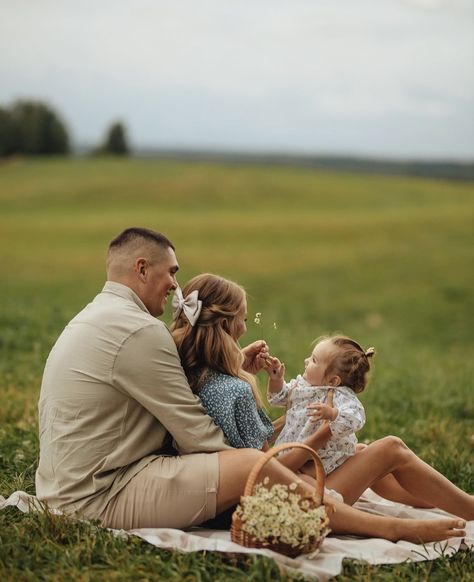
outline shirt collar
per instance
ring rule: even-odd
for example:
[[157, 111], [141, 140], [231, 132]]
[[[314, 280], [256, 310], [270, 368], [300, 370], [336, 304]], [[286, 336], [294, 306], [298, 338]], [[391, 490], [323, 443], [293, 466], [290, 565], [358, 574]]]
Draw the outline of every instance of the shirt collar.
[[132, 301], [143, 311], [147, 313], [150, 313], [146, 306], [137, 294], [129, 287], [123, 284], [116, 282], [107, 280], [102, 290], [103, 293], [110, 293]]

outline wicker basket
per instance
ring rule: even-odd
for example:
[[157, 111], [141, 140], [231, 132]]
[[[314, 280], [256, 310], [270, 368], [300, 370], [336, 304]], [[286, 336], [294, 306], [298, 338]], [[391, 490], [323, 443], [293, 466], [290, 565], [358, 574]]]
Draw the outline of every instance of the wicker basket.
[[[324, 493], [325, 473], [320, 459], [313, 449], [308, 446], [301, 443], [294, 442], [292, 443], [287, 443], [274, 447], [266, 453], [256, 464], [250, 473], [247, 480], [243, 495], [245, 497], [251, 495], [260, 473], [263, 468], [270, 459], [282, 451], [294, 448], [301, 448], [306, 450], [310, 453], [315, 466], [316, 487], [312, 496], [302, 497], [310, 501], [312, 508], [316, 508], [323, 504]], [[313, 552], [318, 549], [325, 535], [311, 538], [308, 543], [297, 546], [293, 546], [287, 543], [272, 541], [261, 541], [256, 539], [248, 533], [244, 531], [243, 527], [244, 523], [234, 510], [232, 517], [231, 534], [232, 541], [249, 548], [261, 548], [270, 549], [293, 558], [299, 555]], [[330, 521], [327, 515], [321, 525], [325, 529]]]

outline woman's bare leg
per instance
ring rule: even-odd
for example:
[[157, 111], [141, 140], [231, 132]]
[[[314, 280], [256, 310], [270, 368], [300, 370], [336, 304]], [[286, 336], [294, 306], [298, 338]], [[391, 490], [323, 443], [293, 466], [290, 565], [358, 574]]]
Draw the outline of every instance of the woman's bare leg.
[[417, 508], [424, 508], [428, 509], [434, 507], [433, 504], [427, 502], [411, 494], [399, 484], [393, 474], [389, 474], [384, 477], [372, 485], [371, 489], [380, 496], [389, 500], [411, 506]]
[[386, 437], [372, 443], [363, 450], [349, 459], [329, 475], [327, 479], [327, 485], [342, 494], [346, 502], [351, 505], [359, 498], [363, 491], [387, 475], [392, 473], [400, 486], [416, 498], [465, 519], [474, 519], [474, 497], [462, 491], [441, 474], [420, 459], [397, 437]]
[[233, 450], [220, 451], [218, 454], [219, 462], [219, 484], [217, 494], [216, 514], [218, 514], [238, 503], [243, 492], [249, 474], [255, 464], [262, 456], [263, 452], [253, 449], [235, 449]]
[[[401, 486], [392, 474], [388, 474], [372, 484], [371, 489], [380, 496], [386, 499], [418, 508], [433, 508], [433, 505], [421, 499], [414, 496]], [[356, 455], [367, 447], [367, 444], [359, 443], [357, 446], [357, 450]]]
[[[356, 509], [342, 503], [331, 500], [335, 510], [329, 512], [331, 530], [335, 533], [343, 533], [371, 537], [377, 537], [395, 541], [402, 539], [417, 542], [437, 541], [453, 537], [460, 537], [466, 534], [462, 529], [465, 525], [464, 520], [454, 519], [439, 519], [423, 520], [403, 519], [373, 515]], [[240, 500], [249, 472], [263, 453], [253, 449], [238, 449], [219, 452], [219, 488], [217, 496], [217, 514], [236, 504]], [[300, 491], [305, 494], [311, 493], [314, 487], [302, 480], [276, 460], [272, 459], [266, 466], [266, 473], [273, 482], [288, 483], [298, 482]]]
[[[255, 449], [234, 449], [234, 450], [219, 451], [219, 486], [217, 494], [217, 513], [220, 513], [239, 502], [242, 494], [249, 474], [258, 460], [262, 457], [264, 453]], [[260, 481], [267, 475], [270, 480], [270, 484], [277, 483], [289, 484], [294, 483], [298, 484], [298, 489], [302, 494], [312, 493], [314, 488], [311, 484], [304, 483], [300, 476], [294, 473], [275, 459], [271, 459], [265, 466], [260, 474]]]
[[457, 518], [421, 520], [415, 519], [404, 519], [374, 515], [359, 510], [339, 502], [334, 502], [335, 511], [330, 518], [330, 528], [335, 533], [357, 535], [365, 537], [375, 537], [395, 541], [404, 540], [419, 543], [444, 540], [453, 537], [464, 537], [465, 521]]

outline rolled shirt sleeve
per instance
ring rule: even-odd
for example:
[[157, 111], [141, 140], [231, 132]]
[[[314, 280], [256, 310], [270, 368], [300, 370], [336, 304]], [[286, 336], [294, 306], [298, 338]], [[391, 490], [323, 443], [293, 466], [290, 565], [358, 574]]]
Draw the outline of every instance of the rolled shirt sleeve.
[[213, 452], [230, 448], [226, 443], [222, 431], [207, 414], [199, 400], [192, 392], [182, 368], [175, 344], [169, 331], [165, 325], [150, 325], [141, 328], [127, 338], [119, 350], [112, 372], [112, 384], [129, 395], [138, 402], [154, 416], [172, 436], [178, 452], [182, 454], [201, 452]]

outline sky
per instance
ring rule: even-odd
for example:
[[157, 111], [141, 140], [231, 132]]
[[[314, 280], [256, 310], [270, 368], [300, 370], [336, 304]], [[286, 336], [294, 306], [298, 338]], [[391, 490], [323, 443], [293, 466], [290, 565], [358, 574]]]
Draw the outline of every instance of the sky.
[[321, 155], [348, 155], [406, 159], [446, 158], [456, 160], [474, 160], [474, 0], [80, 0], [0, 0], [0, 105], [5, 106], [22, 97], [48, 101], [66, 121], [75, 145], [97, 145], [111, 122], [123, 120], [133, 147], [251, 152], [281, 152]]

